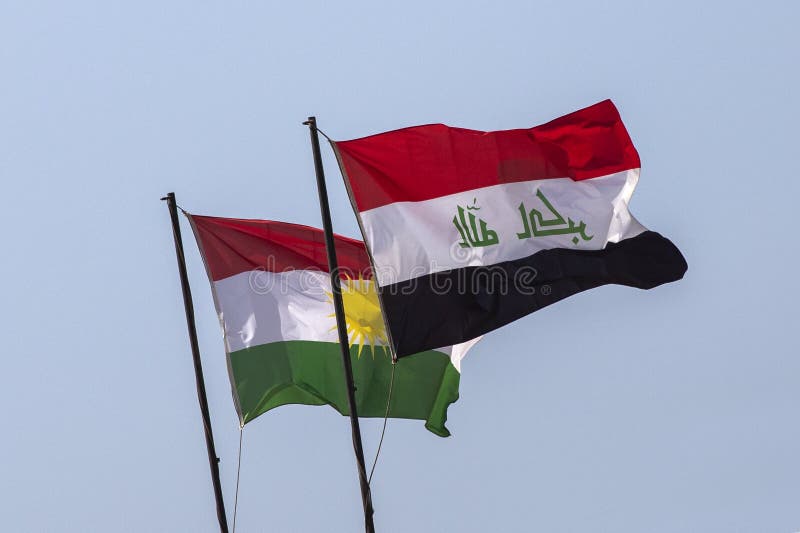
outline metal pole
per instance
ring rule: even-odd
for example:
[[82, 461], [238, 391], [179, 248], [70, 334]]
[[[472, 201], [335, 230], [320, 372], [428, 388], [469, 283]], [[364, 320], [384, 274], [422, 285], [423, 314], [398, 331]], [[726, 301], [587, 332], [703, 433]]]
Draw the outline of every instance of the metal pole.
[[201, 412], [216, 504], [217, 515], [221, 533], [228, 533], [228, 527], [221, 487], [219, 471], [219, 459], [216, 454], [209, 411], [197, 336], [191, 292], [188, 280], [176, 201], [174, 193], [170, 192], [163, 200], [167, 202], [171, 219], [178, 266], [182, 290], [189, 337], [195, 371], [197, 394]]
[[309, 127], [319, 198], [320, 207], [325, 237], [328, 263], [330, 272], [334, 307], [337, 324], [346, 384], [353, 445], [358, 465], [358, 470], [365, 521], [365, 529], [367, 533], [374, 533], [373, 510], [370, 489], [366, 471], [358, 417], [355, 396], [355, 387], [353, 379], [349, 340], [347, 332], [336, 253], [326, 186], [320, 150], [316, 120], [313, 116], [303, 123]]

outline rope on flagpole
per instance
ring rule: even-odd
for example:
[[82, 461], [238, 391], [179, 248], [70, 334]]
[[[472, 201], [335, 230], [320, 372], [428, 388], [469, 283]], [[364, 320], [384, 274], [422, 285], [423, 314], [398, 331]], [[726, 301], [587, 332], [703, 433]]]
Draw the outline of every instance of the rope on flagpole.
[[392, 367], [389, 388], [387, 398], [387, 403], [381, 436], [374, 461], [369, 474], [368, 483], [370, 485], [377, 464], [385, 434], [389, 415], [393, 388], [393, 384], [395, 375], [396, 361], [392, 361]]
[[321, 129], [317, 128], [317, 131], [330, 142], [334, 142], [333, 141], [328, 135], [324, 133]]
[[238, 454], [237, 469], [236, 482], [235, 497], [233, 515], [232, 533], [235, 533], [236, 529], [236, 524], [238, 505], [239, 486], [240, 478], [241, 460], [242, 454], [243, 426], [240, 426], [240, 433]]

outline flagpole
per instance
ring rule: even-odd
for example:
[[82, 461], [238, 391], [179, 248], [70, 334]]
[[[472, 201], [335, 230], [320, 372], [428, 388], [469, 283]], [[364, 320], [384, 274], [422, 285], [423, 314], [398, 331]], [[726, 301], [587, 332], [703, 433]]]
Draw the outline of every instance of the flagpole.
[[333, 301], [346, 384], [353, 445], [357, 461], [362, 500], [364, 511], [365, 527], [366, 533], [374, 533], [373, 510], [369, 483], [367, 477], [360, 430], [355, 397], [355, 391], [350, 354], [349, 336], [347, 332], [335, 246], [323, 166], [321, 157], [318, 133], [315, 117], [311, 116], [303, 124], [309, 126], [320, 207], [326, 244], [327, 257], [331, 278]]
[[197, 337], [192, 297], [187, 273], [176, 202], [174, 193], [170, 192], [164, 199], [167, 203], [170, 214], [179, 273], [181, 284], [189, 337], [195, 371], [197, 394], [202, 417], [209, 463], [216, 503], [217, 516], [221, 533], [228, 533], [228, 527], [221, 487], [219, 468], [219, 459], [216, 454], [200, 355]]

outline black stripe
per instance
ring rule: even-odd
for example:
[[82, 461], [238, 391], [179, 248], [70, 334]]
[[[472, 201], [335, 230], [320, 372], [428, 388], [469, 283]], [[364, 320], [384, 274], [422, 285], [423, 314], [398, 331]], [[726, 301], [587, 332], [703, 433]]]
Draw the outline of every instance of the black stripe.
[[493, 330], [544, 307], [576, 293], [606, 284], [617, 284], [646, 289], [681, 279], [687, 269], [687, 262], [672, 242], [655, 232], [647, 231], [635, 237], [607, 245], [604, 250], [584, 251], [560, 248], [541, 251], [524, 258], [488, 266], [468, 267], [428, 275], [380, 288], [380, 295], [397, 356], [405, 356], [466, 341]]

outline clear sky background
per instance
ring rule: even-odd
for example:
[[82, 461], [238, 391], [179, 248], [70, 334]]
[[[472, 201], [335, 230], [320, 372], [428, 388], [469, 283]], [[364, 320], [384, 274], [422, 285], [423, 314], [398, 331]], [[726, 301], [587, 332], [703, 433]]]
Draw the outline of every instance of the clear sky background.
[[[172, 190], [186, 209], [201, 214], [320, 224], [305, 117], [314, 113], [329, 136], [345, 139], [431, 121], [484, 130], [530, 127], [607, 98], [614, 99], [641, 155], [643, 172], [630, 208], [641, 222], [674, 240], [690, 263], [685, 280], [647, 292], [611, 286], [580, 294], [490, 334], [464, 360], [460, 400], [450, 408], [451, 439], [437, 438], [416, 421], [391, 420], [373, 488], [379, 532], [792, 532], [800, 530], [800, 351], [798, 347], [798, 93], [800, 4], [796, 2], [310, 2], [54, 2], [6, 0], [0, 4], [0, 277], [3, 281], [0, 329], [0, 513], [3, 531], [213, 532], [215, 513], [167, 210], [160, 197]], [[352, 532], [361, 529], [361, 505], [347, 419], [326, 407], [288, 406], [266, 414], [245, 429], [238, 528], [239, 532]], [[187, 257], [226, 502], [233, 509], [238, 433], [218, 323], [197, 248], [184, 222]], [[359, 235], [332, 153], [324, 145], [335, 230], [346, 235]], [[367, 459], [375, 453], [381, 421], [363, 421]]]

